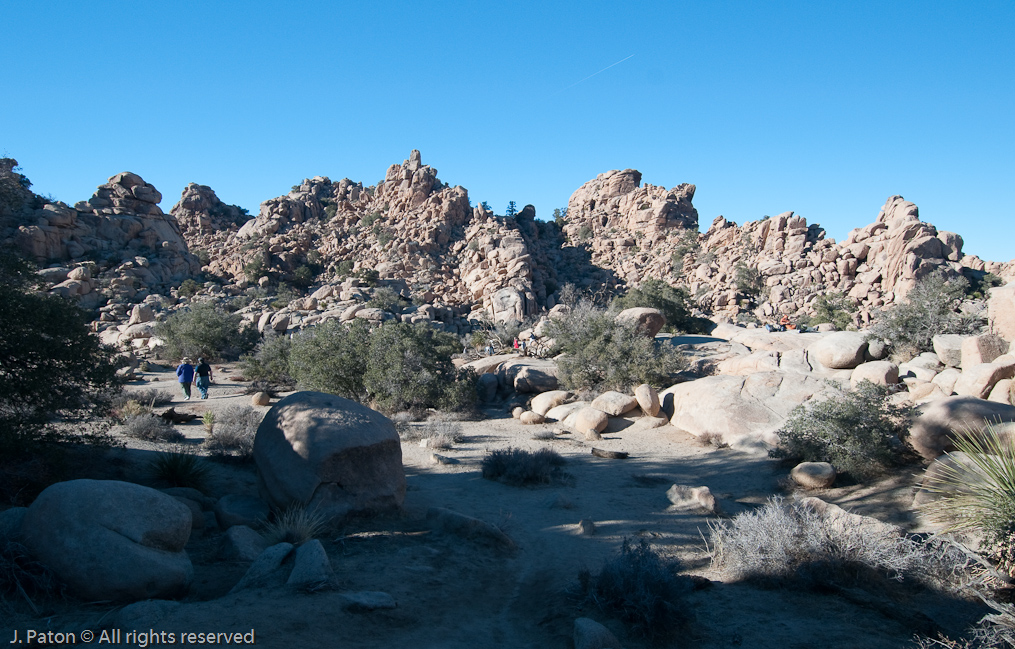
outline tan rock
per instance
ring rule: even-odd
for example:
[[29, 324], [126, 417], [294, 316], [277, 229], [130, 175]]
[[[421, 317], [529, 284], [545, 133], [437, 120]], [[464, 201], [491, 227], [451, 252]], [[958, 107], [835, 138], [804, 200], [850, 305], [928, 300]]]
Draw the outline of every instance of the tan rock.
[[616, 320], [619, 322], [629, 323], [634, 325], [648, 337], [654, 337], [662, 328], [666, 324], [666, 320], [662, 313], [657, 309], [645, 307], [636, 307], [623, 310], [617, 315]]
[[1015, 342], [1015, 281], [1004, 286], [990, 289], [988, 304], [988, 318], [994, 330], [1008, 342]]
[[651, 386], [647, 384], [643, 384], [636, 387], [634, 391], [635, 398], [642, 411], [649, 417], [655, 417], [659, 414], [660, 408], [660, 402], [658, 392]]
[[671, 509], [679, 511], [701, 511], [705, 513], [716, 513], [716, 499], [707, 486], [693, 487], [673, 484], [666, 493], [667, 497], [671, 504]]
[[542, 424], [545, 420], [544, 415], [531, 411], [526, 411], [519, 416], [519, 420], [522, 424], [527, 425]]
[[937, 400], [929, 404], [910, 429], [909, 441], [916, 451], [927, 460], [933, 459], [947, 451], [953, 450], [952, 440], [956, 435], [975, 436], [982, 434], [988, 422], [996, 421], [1003, 422], [1015, 421], [1015, 406], [993, 402], [967, 396], [953, 396]]
[[996, 383], [1001, 380], [1015, 377], [1015, 356], [1005, 354], [996, 358], [993, 362], [980, 364], [973, 366], [965, 366], [954, 387], [954, 392], [961, 396], [971, 396], [982, 399], [987, 397]]
[[608, 391], [595, 398], [592, 402], [591, 407], [601, 411], [611, 416], [620, 416], [638, 407], [638, 402], [635, 397], [627, 395], [614, 391]]
[[889, 361], [871, 361], [857, 366], [852, 372], [850, 379], [851, 387], [856, 388], [862, 381], [866, 380], [879, 385], [890, 385], [898, 383], [899, 379], [899, 366]]
[[590, 406], [579, 410], [574, 416], [573, 426], [576, 432], [585, 436], [590, 439], [598, 439], [601, 432], [604, 431], [609, 423], [609, 418], [606, 413], [596, 408]]
[[977, 336], [970, 336], [963, 340], [961, 352], [962, 359], [961, 367], [964, 371], [968, 368], [985, 363], [990, 363], [999, 356], [1007, 353], [1009, 346], [1006, 340], [995, 334], [984, 334]]
[[821, 489], [830, 487], [834, 482], [837, 476], [837, 472], [833, 466], [826, 462], [803, 462], [793, 468], [790, 475], [794, 482], [807, 489]]
[[552, 409], [563, 404], [572, 397], [572, 392], [561, 390], [554, 390], [539, 394], [533, 398], [530, 404], [531, 410], [541, 415], [545, 415]]
[[262, 391], [254, 394], [251, 398], [251, 402], [253, 406], [266, 406], [270, 405], [271, 400], [270, 393]]

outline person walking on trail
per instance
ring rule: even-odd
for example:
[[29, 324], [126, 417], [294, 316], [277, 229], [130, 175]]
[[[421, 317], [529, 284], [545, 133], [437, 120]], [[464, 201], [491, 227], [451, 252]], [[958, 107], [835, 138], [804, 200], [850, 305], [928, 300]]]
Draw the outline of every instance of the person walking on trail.
[[177, 376], [186, 400], [190, 400], [191, 396], [191, 386], [194, 376], [194, 368], [189, 359], [184, 358], [176, 370]]
[[201, 399], [208, 399], [208, 389], [213, 379], [211, 366], [206, 362], [204, 358], [199, 358], [197, 366], [195, 370], [196, 376], [195, 384], [199, 390], [201, 395]]

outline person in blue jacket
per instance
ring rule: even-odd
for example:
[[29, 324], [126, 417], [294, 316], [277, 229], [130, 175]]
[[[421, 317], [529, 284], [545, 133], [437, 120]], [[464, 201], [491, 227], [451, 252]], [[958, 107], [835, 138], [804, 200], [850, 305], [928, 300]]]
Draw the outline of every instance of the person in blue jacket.
[[185, 400], [190, 400], [191, 396], [191, 386], [194, 376], [194, 368], [189, 359], [184, 358], [176, 370], [177, 377], [185, 396]]

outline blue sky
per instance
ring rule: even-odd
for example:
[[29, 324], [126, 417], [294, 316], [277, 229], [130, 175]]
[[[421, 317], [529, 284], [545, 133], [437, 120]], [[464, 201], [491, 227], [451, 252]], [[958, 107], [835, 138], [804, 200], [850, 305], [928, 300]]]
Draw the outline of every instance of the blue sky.
[[137, 172], [162, 191], [167, 211], [188, 181], [211, 185], [223, 200], [251, 209], [308, 176], [348, 177], [372, 185], [417, 147], [445, 182], [466, 186], [474, 202], [486, 201], [501, 213], [509, 200], [533, 204], [544, 219], [584, 182], [609, 169], [638, 168], [652, 185], [694, 184], [702, 231], [721, 213], [737, 223], [793, 209], [840, 241], [851, 228], [871, 223], [887, 197], [898, 193], [919, 204], [922, 219], [964, 236], [966, 252], [997, 261], [1015, 259], [1015, 2], [664, 2], [660, 3], [412, 2], [359, 3], [59, 2], [0, 0], [4, 61], [0, 69], [0, 152], [18, 159], [37, 190], [70, 203], [87, 198], [107, 177], [125, 169]]

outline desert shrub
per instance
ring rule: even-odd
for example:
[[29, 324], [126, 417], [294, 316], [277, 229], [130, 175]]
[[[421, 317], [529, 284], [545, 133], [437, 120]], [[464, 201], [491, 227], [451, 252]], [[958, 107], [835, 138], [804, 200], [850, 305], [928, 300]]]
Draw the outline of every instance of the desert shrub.
[[366, 371], [363, 377], [363, 384], [372, 399], [384, 410], [392, 412], [414, 408], [438, 408], [444, 410], [462, 410], [474, 406], [477, 397], [475, 387], [478, 380], [474, 372], [460, 370], [453, 365], [452, 357], [460, 349], [458, 337], [435, 329], [424, 323], [395, 323], [380, 327], [371, 334]]
[[465, 440], [459, 423], [441, 418], [432, 418], [420, 426], [411, 426], [396, 422], [396, 427], [402, 440], [410, 442], [416, 442], [427, 439], [427, 447], [433, 449], [444, 450], [452, 448], [456, 443], [460, 443]]
[[963, 266], [962, 273], [969, 285], [966, 290], [966, 297], [978, 300], [986, 299], [990, 288], [1003, 286], [1005, 282], [1002, 278], [995, 274], [983, 271], [977, 271]]
[[121, 362], [88, 328], [89, 316], [70, 301], [36, 291], [41, 288], [34, 266], [11, 251], [0, 250], [0, 406], [0, 455], [30, 451], [36, 441], [61, 436], [47, 425], [58, 414], [65, 421], [73, 421], [105, 412], [122, 382], [115, 374]]
[[665, 330], [692, 332], [697, 331], [699, 327], [691, 315], [688, 306], [688, 295], [684, 289], [671, 286], [659, 280], [650, 279], [643, 282], [639, 287], [628, 290], [626, 294], [614, 299], [612, 306], [615, 310], [619, 310], [636, 307], [646, 307], [658, 309], [666, 319]]
[[203, 491], [210, 476], [210, 468], [201, 457], [190, 452], [176, 451], [160, 452], [150, 463], [148, 468], [153, 479], [158, 483], [171, 487], [188, 487]]
[[709, 552], [713, 568], [725, 577], [774, 585], [797, 580], [817, 587], [824, 584], [859, 585], [910, 579], [946, 587], [966, 564], [966, 559], [946, 544], [907, 537], [893, 527], [864, 517], [840, 516], [827, 518], [799, 503], [787, 503], [776, 496], [759, 509], [742, 513], [730, 520], [709, 522]]
[[793, 410], [779, 432], [780, 445], [770, 453], [776, 457], [831, 463], [836, 469], [862, 481], [882, 474], [889, 467], [898, 465], [909, 458], [906, 445], [902, 442], [917, 411], [914, 406], [894, 404], [889, 398], [891, 389], [864, 380], [855, 389], [816, 403], [799, 406]]
[[940, 473], [929, 473], [925, 488], [937, 494], [938, 498], [923, 507], [931, 518], [946, 524], [946, 531], [972, 532], [983, 536], [982, 547], [1010, 569], [1015, 563], [1015, 440], [1002, 432], [1000, 424], [990, 423], [981, 435], [966, 434], [954, 436], [954, 445], [957, 451], [966, 454], [969, 464], [959, 461], [940, 464]]
[[354, 261], [346, 259], [340, 262], [336, 268], [336, 275], [341, 278], [345, 278], [352, 274], [354, 266]]
[[561, 467], [567, 463], [560, 454], [550, 449], [541, 449], [535, 452], [531, 452], [519, 449], [509, 448], [491, 451], [483, 460], [481, 466], [483, 478], [500, 481], [513, 486], [531, 486], [566, 481], [567, 477]]
[[290, 363], [291, 340], [286, 336], [277, 334], [273, 331], [269, 331], [257, 345], [252, 354], [241, 357], [241, 366], [244, 378], [251, 380], [262, 380], [279, 386], [293, 386], [296, 382], [291, 374]]
[[114, 406], [112, 413], [117, 419], [123, 422], [133, 417], [152, 414], [152, 408], [148, 405], [132, 399], [124, 401], [122, 405]]
[[156, 388], [146, 388], [144, 389], [120, 392], [113, 397], [110, 404], [112, 414], [118, 419], [122, 421], [130, 416], [151, 412], [153, 408], [166, 405], [172, 402], [174, 396], [170, 391]]
[[554, 352], [566, 354], [558, 359], [559, 379], [563, 387], [571, 390], [594, 389], [600, 390], [615, 389], [627, 390], [630, 386], [644, 383], [658, 385], [667, 384], [671, 376], [686, 366], [686, 361], [676, 349], [667, 343], [658, 343], [637, 331], [633, 323], [617, 323], [614, 314], [595, 307], [583, 299], [562, 318], [551, 320], [546, 334], [557, 342]]
[[185, 439], [183, 434], [175, 430], [173, 426], [158, 416], [148, 413], [127, 417], [124, 421], [125, 434], [129, 437], [145, 441], [156, 442], [179, 442]]
[[367, 368], [367, 352], [370, 334], [368, 325], [359, 318], [349, 323], [342, 323], [330, 319], [314, 329], [307, 330], [293, 337], [289, 353], [290, 374], [303, 389], [332, 393], [352, 400], [365, 401], [366, 395], [363, 378]]
[[583, 224], [579, 229], [578, 236], [578, 241], [585, 241], [591, 238], [593, 234], [591, 227], [587, 224]]
[[597, 575], [586, 569], [579, 573], [579, 588], [587, 603], [594, 605], [609, 614], [615, 615], [629, 625], [632, 631], [653, 641], [660, 641], [671, 637], [690, 620], [684, 598], [694, 589], [691, 578], [677, 574], [681, 566], [677, 560], [664, 558], [650, 548], [644, 538], [635, 546], [625, 537], [620, 553], [605, 563]]
[[906, 303], [897, 304], [880, 314], [870, 330], [870, 337], [886, 340], [898, 357], [912, 357], [920, 353], [933, 350], [932, 339], [937, 334], [974, 334], [981, 328], [982, 322], [978, 317], [960, 313], [959, 306], [970, 283], [963, 277], [947, 278], [942, 272], [936, 272], [919, 280], [906, 297]]
[[365, 283], [369, 287], [377, 287], [379, 280], [379, 272], [374, 269], [366, 268], [362, 268], [354, 274], [355, 276]]
[[212, 427], [204, 442], [204, 447], [215, 456], [232, 456], [246, 459], [252, 457], [254, 439], [263, 415], [251, 406], [242, 406], [234, 405], [226, 408], [214, 417]]
[[832, 323], [837, 330], [843, 331], [853, 327], [853, 315], [856, 310], [854, 302], [849, 296], [843, 293], [828, 293], [820, 296], [812, 303], [815, 314], [807, 318], [801, 318], [799, 324], [807, 326], [814, 326], [824, 323]]
[[760, 295], [764, 287], [764, 282], [756, 266], [749, 266], [742, 262], [738, 262], [734, 267], [734, 278], [736, 290], [749, 296], [756, 297]]
[[292, 283], [296, 286], [305, 289], [313, 284], [320, 270], [309, 265], [301, 265], [294, 270]]
[[326, 520], [323, 515], [313, 510], [309, 510], [302, 506], [294, 505], [281, 512], [276, 512], [274, 518], [266, 525], [263, 534], [270, 546], [282, 542], [298, 545], [318, 537], [325, 530]]
[[155, 335], [164, 341], [163, 354], [171, 358], [196, 357], [234, 359], [253, 348], [258, 338], [256, 328], [248, 324], [243, 324], [242, 317], [219, 308], [210, 303], [194, 304], [189, 310], [178, 310], [155, 327]]
[[370, 299], [366, 304], [367, 306], [384, 310], [396, 314], [402, 313], [402, 298], [390, 287], [383, 286], [376, 289]]

